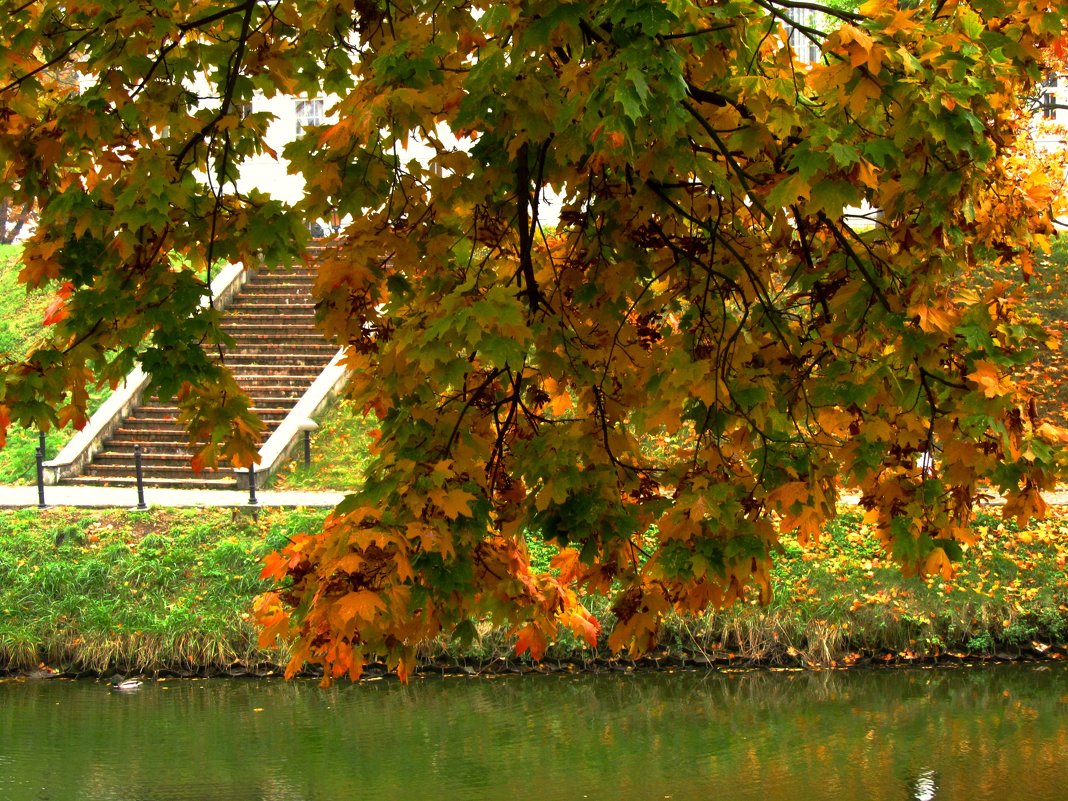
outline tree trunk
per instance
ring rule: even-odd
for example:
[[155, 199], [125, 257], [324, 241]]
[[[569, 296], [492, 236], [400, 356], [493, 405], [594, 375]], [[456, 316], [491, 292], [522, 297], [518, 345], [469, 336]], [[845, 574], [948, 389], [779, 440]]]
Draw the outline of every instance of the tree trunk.
[[14, 242], [30, 217], [32, 210], [32, 204], [28, 203], [23, 205], [13, 216], [13, 208], [10, 198], [0, 198], [0, 244], [10, 244]]

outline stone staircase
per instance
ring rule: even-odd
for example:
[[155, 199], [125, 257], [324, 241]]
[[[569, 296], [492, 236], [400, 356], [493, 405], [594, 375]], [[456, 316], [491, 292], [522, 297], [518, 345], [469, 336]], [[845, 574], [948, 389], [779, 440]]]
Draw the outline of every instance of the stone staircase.
[[[338, 351], [314, 325], [314, 303], [311, 292], [315, 272], [300, 267], [292, 270], [258, 271], [250, 276], [223, 316], [222, 327], [235, 341], [224, 351], [224, 360], [233, 372], [239, 385], [250, 395], [254, 409], [266, 425], [262, 442], [271, 434]], [[193, 472], [187, 435], [177, 422], [178, 408], [153, 398], [142, 402], [103, 443], [82, 475], [62, 483], [107, 486], [135, 486], [134, 446], [141, 445], [143, 478], [145, 487], [234, 489], [238, 484], [233, 469]]]

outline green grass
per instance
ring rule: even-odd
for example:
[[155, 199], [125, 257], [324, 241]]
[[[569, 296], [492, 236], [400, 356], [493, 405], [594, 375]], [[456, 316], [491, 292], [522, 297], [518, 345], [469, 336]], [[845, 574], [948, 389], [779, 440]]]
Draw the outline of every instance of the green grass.
[[[1034, 521], [1025, 533], [989, 514], [978, 515], [978, 542], [970, 548], [953, 579], [909, 577], [885, 557], [879, 543], [856, 510], [845, 510], [827, 526], [820, 543], [804, 547], [786, 536], [772, 572], [773, 598], [766, 608], [754, 599], [695, 618], [668, 615], [662, 628], [659, 649], [651, 656], [704, 662], [727, 661], [818, 666], [848, 665], [863, 660], [906, 662], [918, 659], [989, 657], [998, 654], [1039, 653], [1052, 644], [1060, 657], [1068, 643], [1068, 579], [1064, 570], [1068, 551], [1068, 511], [1056, 508], [1045, 522]], [[565, 630], [547, 652], [547, 658], [591, 660], [612, 657], [605, 649], [590, 650]], [[509, 657], [510, 644], [500, 632], [486, 626], [469, 652], [483, 662]], [[556, 548], [533, 538], [528, 545], [534, 567], [546, 570]], [[607, 599], [585, 599], [601, 623], [605, 638], [614, 621]], [[435, 645], [437, 658], [457, 653], [458, 644], [443, 638]]]
[[255, 665], [278, 658], [278, 654], [259, 650], [250, 616], [252, 599], [265, 588], [259, 577], [261, 558], [298, 531], [318, 527], [325, 513], [321, 511], [264, 512], [258, 519], [228, 510], [155, 510], [143, 513], [58, 510], [8, 512], [0, 514], [0, 667], [26, 669], [43, 662], [92, 671], [126, 671], [224, 669], [234, 663]]
[[41, 335], [41, 322], [50, 299], [50, 293], [44, 290], [28, 292], [16, 279], [21, 268], [22, 245], [0, 245], [0, 351], [16, 358], [24, 357]]
[[[17, 281], [22, 249], [20, 245], [0, 245], [0, 352], [13, 359], [22, 359], [41, 338], [44, 313], [52, 294], [42, 289], [28, 293]], [[0, 484], [26, 484], [35, 481], [35, 451], [38, 445], [38, 432], [14, 426], [9, 429], [7, 445], [0, 451]], [[46, 437], [48, 456], [54, 456], [71, 435], [71, 430], [51, 430]]]
[[[1061, 236], [1053, 240], [1050, 255], [1038, 255], [1034, 274], [1028, 282], [1022, 285], [1020, 294], [1026, 309], [1025, 315], [1037, 318], [1056, 339], [1048, 349], [1039, 349], [1034, 358], [1021, 367], [1015, 379], [1024, 384], [1036, 395], [1039, 412], [1061, 426], [1068, 426], [1068, 297], [1068, 237]], [[986, 272], [972, 278], [978, 287], [988, 286], [993, 280], [1006, 280], [1013, 284], [1020, 282], [1018, 267], [1003, 268], [987, 267]]]
[[[70, 669], [99, 671], [222, 670], [236, 663], [251, 666], [282, 662], [283, 654], [258, 649], [250, 613], [254, 597], [267, 587], [258, 579], [262, 557], [297, 533], [316, 530], [327, 513], [322, 510], [265, 510], [256, 518], [230, 510], [154, 510], [142, 512], [49, 509], [0, 512], [0, 669], [29, 669], [41, 662]], [[1062, 648], [1068, 641], [1068, 582], [1064, 570], [1068, 541], [1068, 516], [1062, 514], [1019, 533], [991, 517], [980, 518], [979, 537], [953, 580], [908, 578], [886, 559], [858, 514], [847, 510], [828, 527], [821, 544], [803, 548], [788, 538], [773, 570], [774, 598], [767, 608], [748, 601], [698, 618], [667, 617], [655, 657], [694, 662], [731, 661], [776, 664], [841, 665], [864, 659], [907, 661], [918, 658], [981, 656]], [[502, 664], [514, 658], [512, 640], [484, 621], [474, 642], [462, 645], [443, 637], [423, 649], [426, 660]], [[592, 650], [563, 630], [547, 652], [547, 658], [581, 662], [614, 657], [606, 649]], [[602, 623], [604, 641], [613, 623], [609, 599], [597, 598], [586, 601]], [[555, 548], [535, 540], [529, 544], [535, 568], [547, 569]]]
[[378, 425], [373, 415], [361, 415], [348, 400], [341, 400], [332, 406], [318, 422], [319, 428], [313, 435], [311, 448], [312, 460], [310, 467], [304, 467], [302, 450], [297, 452], [294, 459], [272, 479], [272, 488], [288, 490], [352, 490], [362, 482], [365, 470], [370, 460], [370, 432]]

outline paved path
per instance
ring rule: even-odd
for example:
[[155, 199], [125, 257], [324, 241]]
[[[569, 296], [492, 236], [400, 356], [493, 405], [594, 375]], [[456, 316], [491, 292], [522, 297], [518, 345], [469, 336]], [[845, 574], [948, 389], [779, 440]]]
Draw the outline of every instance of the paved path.
[[[135, 508], [137, 504], [137, 493], [134, 487], [93, 487], [60, 485], [44, 487], [46, 506], [61, 506], [111, 508]], [[250, 507], [248, 491], [163, 489], [145, 488], [145, 499], [148, 506], [163, 507]], [[257, 490], [256, 495], [259, 507], [332, 507], [337, 505], [345, 495], [341, 492]], [[0, 486], [0, 508], [25, 507], [37, 507], [39, 502], [37, 486]]]
[[[136, 489], [131, 487], [91, 487], [62, 485], [45, 487], [45, 502], [47, 506], [60, 506], [106, 508], [136, 508], [137, 500]], [[146, 488], [146, 505], [160, 507], [250, 507], [248, 491], [167, 489]], [[284, 491], [258, 490], [256, 494], [258, 507], [335, 507], [344, 497], [344, 493], [332, 491]], [[36, 486], [0, 486], [0, 508], [37, 507], [39, 500]], [[1068, 490], [1042, 493], [1048, 505], [1068, 506]], [[854, 505], [859, 501], [856, 495], [843, 495], [839, 501], [846, 505]], [[1000, 505], [1004, 503], [1002, 498], [994, 498], [986, 505]]]

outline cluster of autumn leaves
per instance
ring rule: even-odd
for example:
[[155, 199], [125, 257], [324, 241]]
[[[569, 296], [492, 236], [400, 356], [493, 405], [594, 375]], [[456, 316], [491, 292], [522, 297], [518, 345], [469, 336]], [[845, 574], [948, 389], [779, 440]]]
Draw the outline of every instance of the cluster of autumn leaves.
[[[352, 200], [380, 211], [353, 223], [320, 280], [327, 327], [352, 341], [353, 395], [382, 420], [370, 480], [327, 529], [270, 562], [265, 573], [291, 588], [260, 601], [268, 635], [299, 631], [293, 671], [308, 660], [356, 677], [371, 654], [385, 654], [403, 675], [420, 641], [485, 619], [512, 625], [517, 651], [539, 657], [561, 625], [592, 641], [599, 631], [575, 592], [612, 597], [611, 648], [637, 654], [654, 648], [662, 616], [728, 605], [754, 588], [768, 598], [770, 554], [783, 530], [811, 539], [834, 514], [839, 491], [856, 488], [887, 550], [906, 570], [948, 576], [970, 542], [971, 504], [985, 491], [1008, 493], [1007, 514], [1023, 519], [1042, 512], [1041, 490], [1060, 472], [1065, 434], [1023, 399], [1020, 371], [1047, 342], [1041, 325], [1029, 323], [1011, 282], [977, 280], [990, 263], [1018, 277], [1035, 272], [1029, 253], [1044, 246], [1062, 175], [1034, 168], [1018, 108], [1060, 26], [1032, 9], [958, 7], [944, 15], [873, 2], [835, 22], [822, 65], [799, 66], [762, 10], [727, 21], [704, 7], [646, 40], [686, 65], [676, 76], [639, 61], [622, 30], [649, 32], [625, 14], [538, 23], [508, 8], [479, 24], [478, 42], [433, 73], [436, 94], [463, 95], [449, 126], [478, 132], [468, 149], [432, 139], [432, 169], [410, 163], [384, 185], [345, 184], [345, 171], [382, 169], [374, 146], [353, 157], [348, 144], [400, 119], [422, 119], [434, 98], [399, 76], [369, 78], [346, 102], [364, 113], [342, 118], [310, 152], [336, 166], [337, 181], [309, 194], [309, 209]], [[537, 224], [544, 185], [566, 188], [561, 222], [552, 235]], [[548, 574], [531, 572], [524, 538], [541, 537], [562, 547]], [[485, 65], [510, 66], [497, 79], [514, 89], [491, 99], [481, 83]], [[429, 31], [417, 14], [404, 22], [429, 47], [452, 31]], [[1027, 43], [1006, 63], [989, 58], [994, 40]], [[525, 104], [538, 106], [519, 132], [501, 120]], [[541, 55], [519, 64], [506, 61], [512, 46]]]
[[[168, 267], [164, 253], [278, 263], [301, 256], [303, 219], [343, 220], [339, 239], [318, 262], [317, 292], [322, 330], [346, 348], [353, 401], [379, 418], [369, 475], [320, 531], [296, 538], [264, 570], [280, 587], [259, 601], [265, 638], [296, 637], [292, 671], [309, 661], [354, 678], [378, 654], [405, 675], [422, 640], [488, 619], [511, 627], [520, 649], [538, 656], [562, 625], [591, 641], [600, 634], [579, 593], [611, 595], [616, 623], [608, 644], [637, 654], [654, 646], [662, 614], [728, 605], [751, 589], [768, 597], [770, 556], [784, 530], [809, 539], [834, 515], [841, 490], [857, 490], [887, 549], [907, 570], [948, 574], [968, 542], [972, 505], [989, 488], [1009, 495], [1009, 514], [1029, 518], [1064, 468], [1065, 431], [1044, 419], [1019, 376], [1050, 339], [1023, 311], [1014, 283], [1036, 272], [1033, 255], [1048, 246], [1062, 178], [1042, 166], [1028, 143], [1025, 99], [1059, 56], [1066, 13], [1046, 0], [989, 0], [908, 7], [872, 0], [853, 12], [829, 8], [817, 27], [790, 21], [791, 2], [748, 0], [728, 4], [459, 2], [398, 5], [184, 1], [149, 13], [124, 0], [89, 7], [31, 3], [0, 23], [4, 43], [0, 154], [10, 157], [2, 180], [41, 206], [41, 229], [27, 248], [26, 282], [68, 281], [73, 290], [54, 311], [55, 342], [4, 371], [0, 419], [39, 423], [62, 401], [77, 420], [87, 380], [119, 380], [144, 336], [152, 336], [148, 362], [175, 364], [156, 379], [164, 394], [178, 392], [204, 464], [254, 459], [256, 419], [214, 346], [224, 341], [189, 276]], [[240, 163], [266, 151], [266, 118], [233, 111], [256, 92], [335, 95], [332, 122], [310, 129], [283, 154], [307, 180], [307, 196], [293, 208], [238, 185]], [[74, 59], [86, 89], [80, 93], [53, 89], [44, 77], [55, 64]], [[532, 571], [525, 542], [533, 535], [561, 547], [552, 571]], [[799, 62], [789, 28], [823, 47], [817, 64]], [[1012, 280], [978, 280], [990, 263]], [[416, 159], [404, 149], [414, 137], [427, 155]]]

